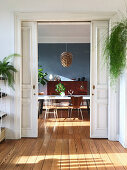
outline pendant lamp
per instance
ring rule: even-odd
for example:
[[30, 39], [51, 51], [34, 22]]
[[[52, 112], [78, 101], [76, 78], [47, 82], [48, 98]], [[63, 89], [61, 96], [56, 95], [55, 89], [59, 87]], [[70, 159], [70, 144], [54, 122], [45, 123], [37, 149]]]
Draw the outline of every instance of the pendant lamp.
[[61, 54], [61, 63], [63, 67], [69, 67], [72, 63], [72, 57], [73, 59], [72, 53], [68, 52], [67, 51], [67, 43], [66, 46], [66, 51]]

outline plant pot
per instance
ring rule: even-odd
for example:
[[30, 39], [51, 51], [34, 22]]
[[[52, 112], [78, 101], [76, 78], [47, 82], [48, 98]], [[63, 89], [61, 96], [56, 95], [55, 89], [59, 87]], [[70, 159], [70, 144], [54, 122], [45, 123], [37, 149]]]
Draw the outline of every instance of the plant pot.
[[0, 80], [6, 80], [1, 74], [0, 76]]
[[65, 92], [61, 92], [60, 94], [63, 98], [65, 96]]
[[2, 142], [5, 138], [5, 128], [1, 128], [0, 138], [0, 142]]

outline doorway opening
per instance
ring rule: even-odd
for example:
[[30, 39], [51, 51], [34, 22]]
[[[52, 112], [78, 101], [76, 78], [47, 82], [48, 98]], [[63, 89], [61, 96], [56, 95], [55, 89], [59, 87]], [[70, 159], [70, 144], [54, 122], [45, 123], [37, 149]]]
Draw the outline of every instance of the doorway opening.
[[[39, 103], [39, 115], [43, 120], [48, 121], [57, 121], [57, 117], [59, 122], [61, 120], [68, 121], [72, 120], [74, 121], [80, 120], [85, 121], [85, 117], [89, 123], [90, 126], [90, 30], [91, 22], [78, 23], [60, 22], [47, 23], [39, 22], [38, 25], [38, 56], [39, 78], [39, 84], [38, 88], [39, 96], [38, 95]], [[80, 99], [78, 106], [72, 105], [72, 100], [74, 99], [77, 104]], [[68, 55], [62, 56], [65, 52]], [[63, 90], [63, 92], [59, 90]]]
[[[44, 116], [41, 116], [46, 119], [50, 118], [50, 114], [46, 114], [50, 111], [46, 107], [48, 102], [53, 103], [52, 116], [54, 116], [54, 121], [57, 117], [66, 118], [76, 117], [83, 122], [85, 115], [82, 110], [88, 109], [88, 103], [86, 103], [86, 100], [90, 99], [90, 137], [95, 138], [108, 138], [108, 113], [107, 115], [108, 107], [108, 82], [107, 71], [106, 66], [102, 67], [103, 57], [103, 51], [102, 47], [104, 42], [102, 41], [104, 34], [108, 33], [108, 21], [92, 21], [91, 23], [81, 22], [57, 22], [39, 23], [38, 27], [37, 22], [22, 22], [22, 32], [21, 36], [22, 44], [22, 81], [22, 106], [21, 133], [21, 137], [38, 137], [38, 116], [37, 112], [38, 100], [47, 100], [44, 104], [45, 108], [43, 106], [44, 112]], [[39, 92], [38, 89], [38, 65], [41, 64], [43, 69], [45, 69], [43, 73], [48, 73], [47, 77], [48, 81], [46, 81], [47, 89], [39, 86]], [[67, 63], [67, 59], [64, 55], [65, 62], [61, 61], [61, 53], [66, 52], [69, 50], [71, 54], [71, 60], [70, 64], [68, 68], [62, 66]], [[47, 54], [48, 64], [45, 68], [42, 58], [42, 62], [43, 64], [39, 63], [41, 59], [38, 60], [38, 52], [40, 53], [42, 47], [42, 56], [44, 59]], [[85, 38], [84, 39], [82, 33], [86, 32], [83, 26], [89, 27], [88, 31], [91, 32], [91, 38], [89, 37]], [[40, 32], [41, 36], [39, 38], [40, 43], [38, 48], [37, 34], [39, 33], [39, 25], [41, 29], [46, 29]], [[87, 60], [89, 61], [86, 65], [86, 58], [84, 62], [84, 57], [78, 57], [81, 56], [85, 56], [84, 54], [87, 50], [89, 54], [85, 55], [90, 58]], [[75, 104], [80, 103], [79, 109], [74, 104], [75, 98], [79, 100]], [[89, 42], [92, 44], [87, 46], [90, 50], [86, 49], [86, 42], [89, 38]], [[88, 75], [83, 71], [87, 68], [89, 68]], [[79, 110], [79, 114], [71, 111], [77, 109]], [[59, 91], [58, 89], [61, 88], [61, 84], [64, 91]], [[64, 96], [60, 95], [61, 92], [65, 92]], [[69, 30], [69, 35], [65, 32]], [[57, 72], [53, 72], [56, 68]], [[45, 37], [47, 33], [48, 37]], [[62, 42], [62, 36], [64, 37]], [[47, 52], [44, 50], [48, 49]], [[81, 102], [83, 104], [81, 107]], [[64, 109], [64, 114], [62, 114]], [[54, 58], [54, 61], [51, 59]], [[43, 55], [45, 51], [45, 55]], [[85, 101], [84, 103], [83, 98]]]

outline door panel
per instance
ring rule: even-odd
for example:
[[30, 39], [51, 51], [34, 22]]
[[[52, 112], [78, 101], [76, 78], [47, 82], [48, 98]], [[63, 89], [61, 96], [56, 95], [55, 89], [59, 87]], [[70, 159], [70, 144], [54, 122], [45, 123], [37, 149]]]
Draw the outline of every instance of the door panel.
[[[21, 136], [24, 137], [37, 137], [38, 135], [38, 116], [37, 101], [38, 81], [38, 66], [37, 43], [37, 23], [35, 22], [23, 22], [22, 25], [22, 33], [21, 31], [22, 39], [21, 37], [22, 41], [22, 105], [21, 130]], [[35, 85], [35, 89], [33, 89], [33, 85]]]
[[[91, 33], [92, 38], [91, 57], [91, 88], [90, 86], [91, 98], [91, 122], [90, 129], [91, 127], [91, 132], [90, 134], [91, 138], [107, 138], [108, 136], [108, 81], [107, 70], [107, 66], [104, 62], [104, 55], [103, 51], [104, 45], [104, 40], [108, 34], [108, 22], [106, 21], [94, 21], [92, 22]], [[95, 87], [95, 88], [92, 87], [96, 86]]]

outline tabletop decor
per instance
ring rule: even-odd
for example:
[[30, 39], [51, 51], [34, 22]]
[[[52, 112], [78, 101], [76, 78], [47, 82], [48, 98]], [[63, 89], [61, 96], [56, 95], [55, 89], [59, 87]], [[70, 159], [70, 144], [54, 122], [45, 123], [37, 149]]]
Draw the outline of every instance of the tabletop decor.
[[55, 91], [59, 93], [61, 96], [65, 96], [65, 86], [61, 83], [60, 83], [56, 85], [56, 87]]

